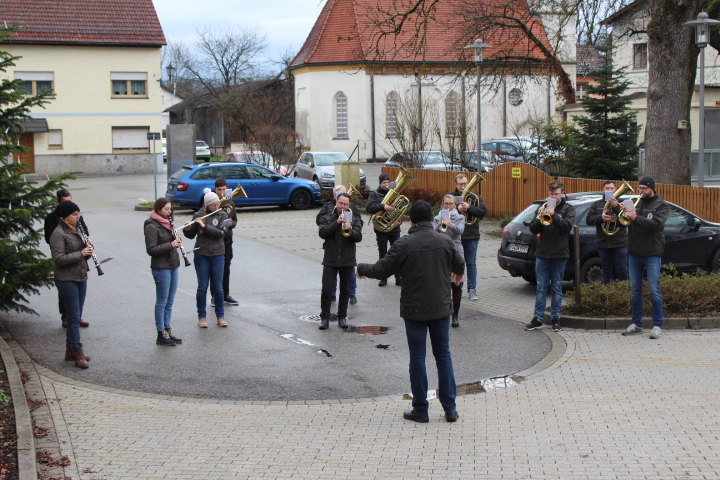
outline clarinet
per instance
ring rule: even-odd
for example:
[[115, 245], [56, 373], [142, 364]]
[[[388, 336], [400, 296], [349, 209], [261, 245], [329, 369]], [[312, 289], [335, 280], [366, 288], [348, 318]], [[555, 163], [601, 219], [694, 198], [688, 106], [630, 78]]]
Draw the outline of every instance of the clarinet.
[[[191, 264], [187, 257], [184, 247], [181, 244], [179, 248], [185, 263], [186, 268], [187, 267], [191, 265]], [[181, 239], [180, 235], [180, 231], [175, 231], [175, 228], [173, 222], [173, 217], [168, 217], [169, 220], [171, 228], [175, 234], [177, 238]]]
[[[86, 246], [90, 245], [87, 235], [82, 225], [82, 217], [79, 218], [77, 225], [77, 230], [80, 234]], [[101, 268], [98, 259], [94, 252], [91, 256], [97, 270], [99, 276], [103, 275], [104, 273]]]

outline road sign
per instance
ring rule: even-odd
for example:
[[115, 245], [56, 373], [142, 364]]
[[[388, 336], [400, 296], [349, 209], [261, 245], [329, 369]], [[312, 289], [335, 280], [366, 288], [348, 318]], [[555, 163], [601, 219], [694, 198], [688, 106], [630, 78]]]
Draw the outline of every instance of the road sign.
[[521, 167], [512, 167], [512, 178], [521, 178]]
[[157, 140], [161, 139], [161, 134], [158, 132], [148, 132], [147, 135], [147, 140]]

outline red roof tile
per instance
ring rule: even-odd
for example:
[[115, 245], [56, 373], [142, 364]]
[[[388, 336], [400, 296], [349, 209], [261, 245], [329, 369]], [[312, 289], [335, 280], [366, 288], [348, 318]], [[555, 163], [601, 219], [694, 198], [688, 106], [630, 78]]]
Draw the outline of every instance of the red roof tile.
[[[388, 17], [382, 13], [397, 9], [398, 0], [328, 0], [300, 51], [291, 64], [293, 68], [316, 64], [357, 63], [363, 60], [378, 62], [409, 63], [424, 62], [431, 63], [444, 63], [472, 59], [472, 52], [462, 48], [472, 43], [476, 35], [465, 33], [461, 27], [462, 10], [467, 8], [468, 0], [445, 0], [436, 4], [433, 21], [429, 22], [426, 36], [428, 40], [424, 55], [407, 46], [415, 33], [415, 20], [408, 20], [400, 34], [384, 36], [375, 49], [375, 43], [379, 29], [372, 19]], [[521, 29], [500, 26], [503, 16], [512, 16], [517, 21], [506, 21], [510, 25], [523, 25], [538, 38], [548, 53], [554, 54], [540, 19], [530, 15], [526, 0], [487, 0], [483, 3], [472, 3], [474, 8], [495, 19], [494, 24], [483, 29], [481, 35], [485, 43], [493, 45], [483, 53], [486, 59], [544, 59], [542, 52]]]
[[166, 44], [164, 35], [151, 0], [3, 0], [0, 4], [0, 21], [10, 24], [25, 24], [12, 33], [14, 38], [5, 42], [19, 44], [67, 44], [90, 45], [131, 46], [160, 46]]

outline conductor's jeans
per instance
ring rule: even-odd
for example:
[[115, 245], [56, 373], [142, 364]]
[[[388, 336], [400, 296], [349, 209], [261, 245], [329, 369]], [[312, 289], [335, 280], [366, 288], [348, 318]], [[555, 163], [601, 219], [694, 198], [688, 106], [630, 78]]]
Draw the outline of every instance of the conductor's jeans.
[[69, 281], [57, 281], [56, 279], [55, 283], [65, 310], [67, 322], [66, 338], [68, 343], [73, 350], [82, 349], [82, 345], [80, 338], [79, 324], [82, 314], [87, 289], [87, 285], [86, 281], [81, 282]]

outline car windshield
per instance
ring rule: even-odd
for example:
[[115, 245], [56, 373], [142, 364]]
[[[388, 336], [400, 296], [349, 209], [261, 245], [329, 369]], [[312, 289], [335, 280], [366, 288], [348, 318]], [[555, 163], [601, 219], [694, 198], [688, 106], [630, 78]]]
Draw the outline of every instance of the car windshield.
[[513, 219], [511, 223], [520, 223], [531, 222], [535, 218], [537, 214], [537, 210], [540, 205], [541, 204], [536, 202], [532, 204], [524, 210]]
[[317, 166], [332, 166], [336, 162], [341, 162], [350, 160], [344, 153], [339, 152], [337, 153], [318, 153], [314, 154], [315, 162]]
[[204, 141], [196, 141], [196, 146], [199, 147], [206, 147], [208, 146], [206, 142]]

